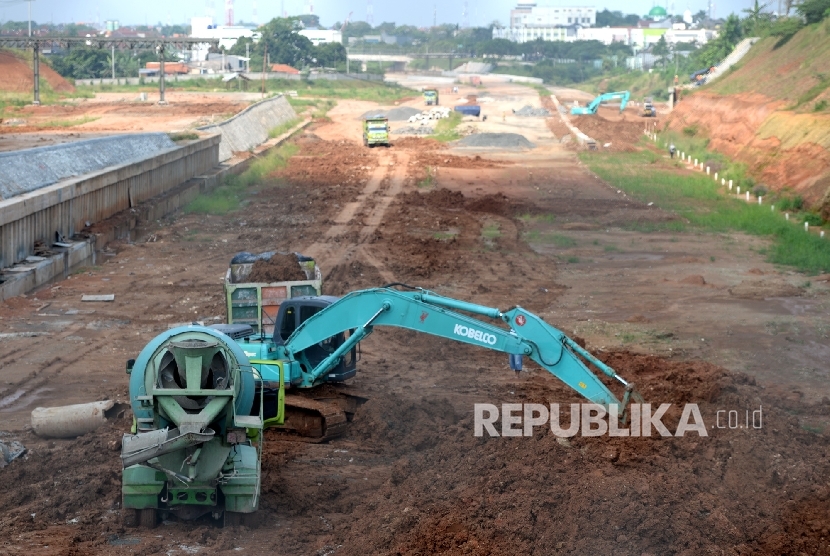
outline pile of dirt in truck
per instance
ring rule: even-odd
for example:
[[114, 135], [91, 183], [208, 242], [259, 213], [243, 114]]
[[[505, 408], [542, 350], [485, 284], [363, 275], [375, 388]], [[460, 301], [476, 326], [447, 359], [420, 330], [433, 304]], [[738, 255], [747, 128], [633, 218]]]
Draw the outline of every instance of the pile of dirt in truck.
[[297, 254], [290, 253], [286, 254], [282, 253], [275, 253], [269, 258], [259, 258], [252, 265], [251, 271], [247, 278], [247, 281], [265, 283], [285, 281], [298, 281], [307, 279], [306, 274], [299, 265]]

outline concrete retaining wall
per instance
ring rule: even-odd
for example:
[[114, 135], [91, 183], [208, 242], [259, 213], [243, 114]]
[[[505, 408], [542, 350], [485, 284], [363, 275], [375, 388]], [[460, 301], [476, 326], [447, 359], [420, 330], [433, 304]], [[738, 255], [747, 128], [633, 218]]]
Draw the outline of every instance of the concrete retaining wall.
[[218, 164], [220, 136], [210, 136], [140, 161], [122, 164], [76, 178], [72, 178], [0, 201], [0, 268], [8, 267], [33, 254], [35, 241], [40, 241], [50, 246], [56, 238], [56, 232], [68, 238], [83, 229], [87, 222], [96, 223], [174, 188], [196, 176], [206, 173]]
[[0, 153], [0, 199], [9, 199], [17, 195], [56, 183], [66, 178], [88, 174], [105, 168], [141, 160], [177, 148], [175, 143], [165, 133], [145, 133], [106, 137], [56, 145]]
[[259, 102], [247, 108], [232, 118], [222, 123], [203, 127], [198, 130], [213, 133], [218, 133], [221, 137], [221, 142], [219, 146], [219, 160], [223, 162], [231, 158], [234, 152], [246, 151], [267, 141], [271, 130], [297, 117], [296, 113], [283, 95], [275, 97]]

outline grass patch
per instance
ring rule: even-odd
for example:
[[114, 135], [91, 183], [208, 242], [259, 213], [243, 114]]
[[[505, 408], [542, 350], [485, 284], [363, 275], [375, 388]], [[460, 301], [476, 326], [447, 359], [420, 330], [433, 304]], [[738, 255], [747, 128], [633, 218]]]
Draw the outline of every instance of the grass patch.
[[721, 193], [718, 184], [703, 174], [680, 174], [667, 167], [654, 164], [654, 152], [641, 151], [633, 153], [583, 153], [579, 157], [601, 178], [639, 200], [654, 203], [664, 209], [673, 211], [689, 221], [691, 225], [703, 230], [721, 233], [737, 231], [770, 238], [774, 243], [766, 254], [770, 262], [794, 267], [799, 270], [812, 273], [830, 271], [830, 242], [808, 233], [765, 205], [749, 204]]
[[303, 118], [295, 117], [277, 126], [269, 131], [269, 138], [277, 138], [291, 129], [301, 122]]
[[571, 263], [579, 263], [580, 261], [579, 257], [573, 256], [571, 256], [566, 259], [566, 262]]
[[555, 221], [555, 215], [547, 213], [545, 214], [534, 214], [526, 213], [518, 217], [519, 220], [525, 223], [542, 223], [553, 224]]
[[430, 137], [443, 142], [447, 142], [460, 139], [461, 137], [456, 128], [462, 122], [462, 114], [458, 112], [452, 111], [447, 119], [446, 118], [439, 120], [435, 127], [435, 132]]
[[195, 140], [199, 139], [199, 135], [193, 132], [179, 132], [177, 133], [168, 133], [168, 135], [172, 141], [176, 142], [180, 141], [184, 141]]
[[[325, 79], [303, 80], [266, 79], [264, 85], [266, 95], [271, 96], [288, 90], [297, 92], [298, 97], [321, 97], [339, 99], [352, 99], [388, 103], [405, 99], [416, 95], [415, 91], [397, 85], [379, 81], [366, 81], [358, 79], [345, 79], [329, 80]], [[165, 89], [169, 91], [190, 91], [237, 92], [233, 89], [228, 89], [220, 78], [197, 78], [177, 79], [165, 78]], [[158, 83], [120, 84], [96, 84], [93, 80], [93, 85], [76, 87], [80, 94], [92, 96], [96, 92], [153, 92], [158, 90]], [[262, 90], [262, 83], [258, 80], [255, 85], [251, 84], [251, 92], [258, 92]], [[299, 99], [288, 98], [292, 103]]]
[[36, 127], [43, 128], [58, 127], [63, 128], [72, 127], [85, 124], [100, 119], [99, 117], [84, 116], [84, 117], [73, 120], [52, 120], [35, 124]]
[[242, 206], [245, 198], [250, 194], [253, 187], [261, 184], [268, 175], [287, 164], [288, 159], [297, 152], [298, 148], [295, 144], [286, 144], [272, 150], [265, 156], [259, 158], [249, 166], [247, 170], [240, 175], [227, 177], [222, 185], [209, 194], [200, 196], [190, 203], [184, 210], [189, 213], [222, 215], [237, 210]]
[[577, 244], [576, 240], [568, 236], [551, 232], [542, 232], [534, 230], [525, 234], [525, 240], [530, 243], [545, 244], [552, 244], [557, 247], [565, 249], [566, 248], [575, 247]]
[[435, 179], [433, 167], [427, 166], [426, 165], [425, 170], [426, 177], [422, 180], [418, 182], [417, 187], [423, 189], [428, 189], [433, 187]]
[[497, 238], [501, 236], [500, 227], [498, 223], [493, 222], [489, 222], [484, 225], [481, 234], [486, 240], [492, 240]]
[[446, 232], [436, 232], [433, 234], [433, 238], [439, 240], [449, 240], [455, 238], [458, 232], [448, 231]]

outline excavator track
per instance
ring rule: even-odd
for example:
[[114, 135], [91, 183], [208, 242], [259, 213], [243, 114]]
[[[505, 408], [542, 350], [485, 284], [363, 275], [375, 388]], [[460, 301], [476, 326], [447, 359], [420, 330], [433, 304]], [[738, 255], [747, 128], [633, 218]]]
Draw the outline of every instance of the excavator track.
[[295, 441], [317, 443], [324, 442], [343, 435], [347, 429], [349, 422], [357, 407], [366, 401], [365, 398], [334, 391], [311, 396], [306, 394], [289, 394], [285, 396], [285, 421], [283, 426], [270, 429], [284, 439]]

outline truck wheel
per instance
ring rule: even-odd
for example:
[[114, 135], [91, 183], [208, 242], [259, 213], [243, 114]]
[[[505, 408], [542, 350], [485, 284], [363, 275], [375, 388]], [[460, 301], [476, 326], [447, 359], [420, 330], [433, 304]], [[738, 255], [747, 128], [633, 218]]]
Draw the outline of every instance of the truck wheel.
[[155, 508], [147, 508], [138, 510], [138, 521], [139, 527], [143, 528], [152, 529], [156, 527], [157, 521], [157, 512]]

